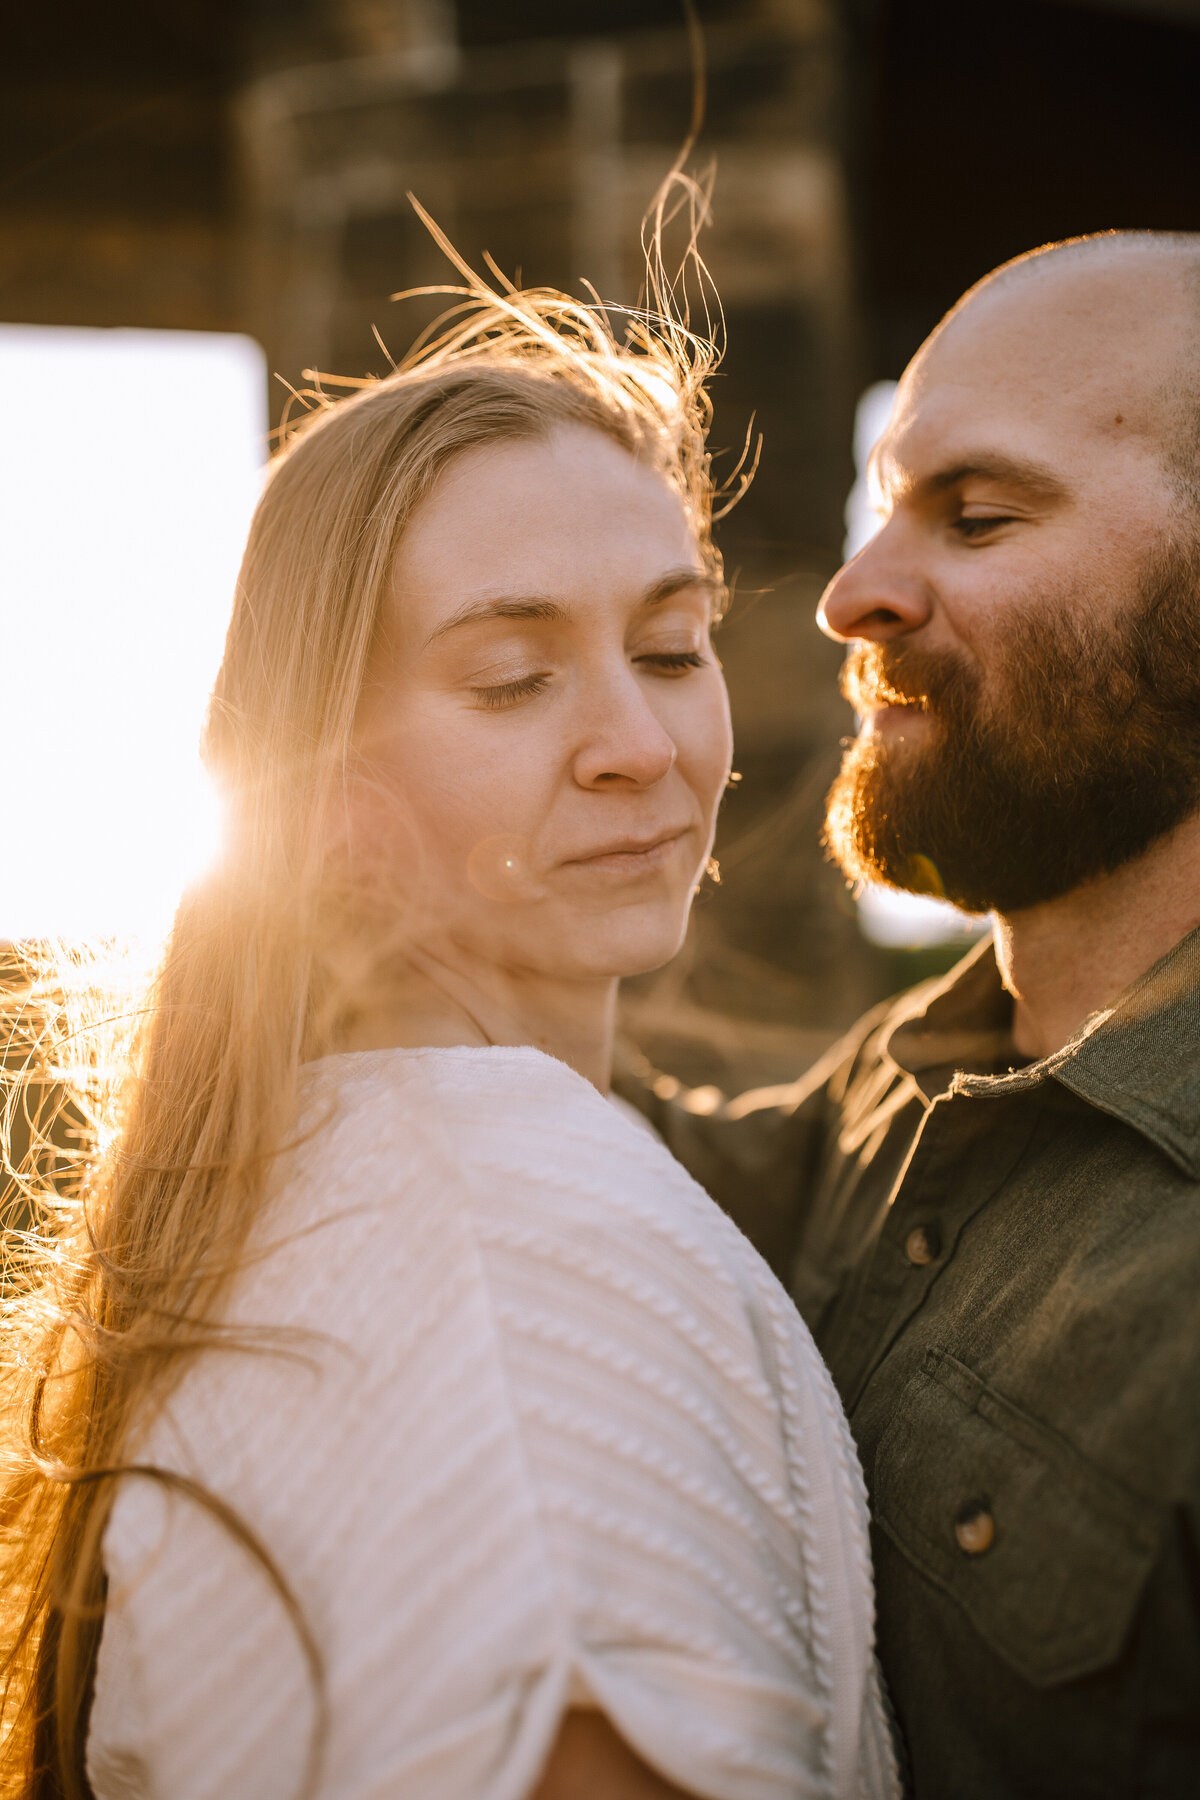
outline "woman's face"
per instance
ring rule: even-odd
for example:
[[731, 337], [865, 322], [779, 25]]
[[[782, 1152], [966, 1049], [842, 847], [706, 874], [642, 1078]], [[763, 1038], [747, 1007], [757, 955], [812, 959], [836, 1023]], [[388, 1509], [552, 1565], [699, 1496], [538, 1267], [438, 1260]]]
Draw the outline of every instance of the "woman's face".
[[354, 864], [397, 901], [397, 918], [423, 948], [443, 953], [456, 947], [514, 970], [570, 978], [626, 975], [660, 966], [680, 948], [693, 891], [706, 864], [732, 753], [727, 696], [708, 636], [715, 596], [681, 503], [664, 479], [597, 430], [564, 424], [542, 441], [507, 441], [462, 453], [414, 513], [397, 554], [379, 652], [364, 692], [356, 733], [362, 781], [350, 809]]

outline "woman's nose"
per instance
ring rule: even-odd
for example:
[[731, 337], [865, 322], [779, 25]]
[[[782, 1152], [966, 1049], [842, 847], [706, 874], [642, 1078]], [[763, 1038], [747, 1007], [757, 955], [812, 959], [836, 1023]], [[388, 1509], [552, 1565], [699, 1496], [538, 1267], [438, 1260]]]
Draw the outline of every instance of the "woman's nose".
[[655, 712], [636, 677], [630, 675], [595, 698], [595, 712], [590, 716], [575, 757], [574, 778], [583, 787], [622, 785], [645, 788], [659, 781], [672, 769], [677, 757], [677, 745]]
[[817, 609], [817, 624], [825, 634], [839, 641], [867, 640], [881, 643], [919, 629], [930, 620], [931, 605], [927, 583], [900, 553], [899, 542], [886, 525], [828, 584]]

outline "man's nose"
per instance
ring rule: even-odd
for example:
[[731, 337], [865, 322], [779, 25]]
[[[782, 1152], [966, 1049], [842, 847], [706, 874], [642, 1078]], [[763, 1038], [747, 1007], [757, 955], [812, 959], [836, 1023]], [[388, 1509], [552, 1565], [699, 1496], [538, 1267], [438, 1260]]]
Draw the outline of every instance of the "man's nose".
[[867, 640], [881, 643], [919, 629], [930, 620], [931, 601], [927, 581], [898, 554], [899, 546], [887, 525], [830, 581], [817, 608], [817, 624], [825, 634], [839, 641]]

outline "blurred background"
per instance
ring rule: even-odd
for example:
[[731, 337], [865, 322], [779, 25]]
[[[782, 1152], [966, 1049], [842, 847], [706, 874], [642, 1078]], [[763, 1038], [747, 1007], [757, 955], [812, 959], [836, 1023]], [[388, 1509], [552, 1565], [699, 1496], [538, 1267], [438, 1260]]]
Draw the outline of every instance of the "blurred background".
[[[389, 294], [449, 275], [404, 197], [412, 189], [472, 261], [485, 250], [521, 279], [632, 302], [640, 284], [639, 219], [687, 131], [692, 71], [679, 0], [112, 0], [50, 0], [9, 12], [0, 80], [0, 400], [6, 411], [0, 471], [6, 833], [0, 856], [0, 940], [110, 922], [133, 869], [140, 896], [201, 857], [207, 825], [191, 790], [198, 711], [218, 657], [233, 570], [267, 434], [304, 369], [379, 375], [424, 320]], [[958, 293], [998, 262], [1052, 238], [1113, 227], [1200, 228], [1200, 0], [699, 0], [708, 56], [707, 116], [697, 160], [717, 159], [716, 205], [704, 249], [726, 309], [729, 351], [716, 387], [714, 443], [732, 465], [752, 417], [765, 442], [759, 478], [720, 534], [736, 598], [720, 644], [732, 691], [741, 780], [727, 802], [718, 849], [723, 880], [702, 897], [689, 950], [668, 973], [631, 991], [627, 1020], [657, 1066], [694, 1081], [772, 1080], [797, 1071], [872, 1002], [956, 958], [967, 940], [963, 923], [854, 901], [817, 846], [823, 801], [851, 718], [835, 692], [839, 653], [814, 630], [813, 607], [843, 552], [856, 459], [886, 416], [888, 386]]]

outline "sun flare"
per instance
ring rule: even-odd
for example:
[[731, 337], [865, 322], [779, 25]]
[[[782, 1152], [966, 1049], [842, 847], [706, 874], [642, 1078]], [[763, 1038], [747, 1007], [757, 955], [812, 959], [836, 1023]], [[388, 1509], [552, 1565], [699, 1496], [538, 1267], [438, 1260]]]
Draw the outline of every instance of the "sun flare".
[[5, 787], [5, 853], [0, 863], [0, 941], [53, 936], [162, 936], [183, 886], [201, 871], [219, 844], [219, 807], [197, 756], [205, 700], [219, 661], [240, 553], [259, 481], [266, 440], [266, 381], [262, 353], [250, 339], [222, 334], [0, 326], [0, 389], [5, 395], [6, 429], [0, 438], [0, 565], [6, 676], [0, 731]]

